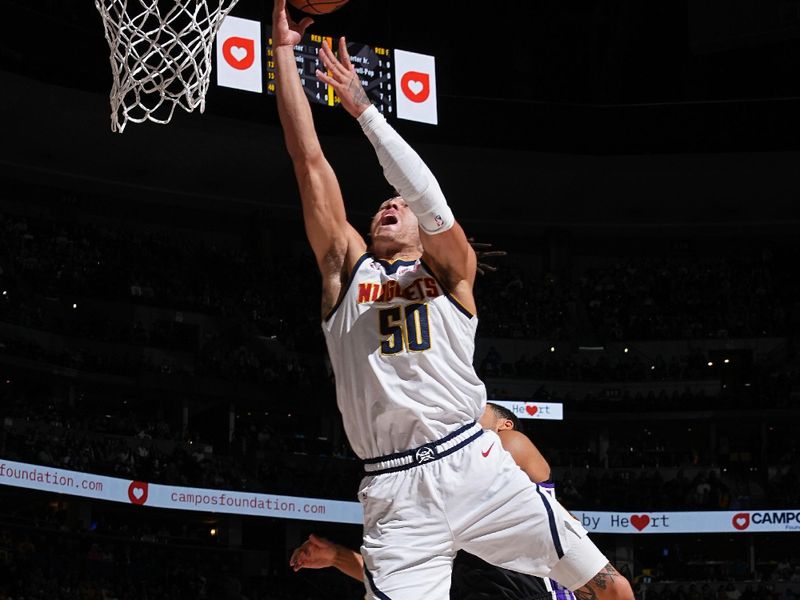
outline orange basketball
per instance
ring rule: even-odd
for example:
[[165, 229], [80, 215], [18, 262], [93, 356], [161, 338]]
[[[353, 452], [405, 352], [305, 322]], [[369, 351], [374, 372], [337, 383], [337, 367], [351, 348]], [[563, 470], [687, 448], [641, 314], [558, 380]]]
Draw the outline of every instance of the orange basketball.
[[348, 2], [348, 0], [288, 0], [289, 4], [302, 11], [309, 14], [328, 14], [338, 9]]

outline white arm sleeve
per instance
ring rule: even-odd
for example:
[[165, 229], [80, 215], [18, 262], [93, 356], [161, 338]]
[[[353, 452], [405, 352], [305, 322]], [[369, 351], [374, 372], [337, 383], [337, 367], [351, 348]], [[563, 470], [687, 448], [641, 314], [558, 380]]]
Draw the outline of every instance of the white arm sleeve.
[[442, 233], [452, 227], [455, 220], [438, 183], [435, 177], [419, 156], [410, 146], [386, 121], [382, 115], [373, 104], [358, 117], [358, 121], [374, 148], [386, 179], [399, 193], [417, 217], [421, 228], [428, 234]]

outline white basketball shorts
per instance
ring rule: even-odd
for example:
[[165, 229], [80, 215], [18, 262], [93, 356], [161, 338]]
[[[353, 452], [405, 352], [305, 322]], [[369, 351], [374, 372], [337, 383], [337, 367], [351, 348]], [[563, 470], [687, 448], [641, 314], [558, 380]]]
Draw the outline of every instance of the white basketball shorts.
[[459, 439], [475, 439], [443, 457], [425, 458], [427, 452], [415, 452], [423, 458], [423, 463], [397, 468], [397, 459], [375, 467], [393, 466], [393, 472], [365, 476], [358, 495], [364, 510], [364, 536], [361, 550], [364, 558], [367, 598], [385, 600], [448, 600], [453, 559], [457, 550], [462, 549], [496, 566], [541, 577], [550, 577], [572, 590], [582, 587], [609, 562], [588, 537], [586, 530], [554, 499], [532, 482], [503, 448], [497, 435], [489, 430], [474, 438], [480, 427], [476, 424]]

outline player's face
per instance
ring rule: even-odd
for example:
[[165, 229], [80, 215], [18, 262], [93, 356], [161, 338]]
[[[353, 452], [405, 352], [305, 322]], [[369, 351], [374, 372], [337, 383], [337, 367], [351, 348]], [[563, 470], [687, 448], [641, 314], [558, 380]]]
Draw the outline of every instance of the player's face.
[[373, 219], [371, 225], [371, 237], [373, 244], [396, 243], [419, 245], [418, 220], [401, 196], [386, 201], [382, 204]]

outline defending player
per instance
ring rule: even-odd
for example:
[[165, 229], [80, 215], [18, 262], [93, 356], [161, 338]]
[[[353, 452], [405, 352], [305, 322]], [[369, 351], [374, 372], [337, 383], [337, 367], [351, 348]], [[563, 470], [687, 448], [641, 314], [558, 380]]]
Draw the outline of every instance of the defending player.
[[[493, 566], [474, 556], [464, 552], [459, 552], [454, 562], [450, 596], [452, 600], [485, 600], [491, 598], [503, 598], [507, 600], [570, 600], [574, 597], [571, 592], [550, 579], [523, 574]], [[515, 461], [532, 482], [539, 484], [542, 490], [552, 494], [554, 490], [551, 480], [550, 466], [537, 448], [526, 435], [521, 432], [521, 423], [513, 412], [497, 404], [487, 403], [486, 408], [479, 422], [483, 428], [496, 432], [505, 450], [509, 452]]]
[[630, 587], [559, 504], [533, 484], [501, 447], [495, 432], [484, 432], [477, 422], [486, 401], [485, 388], [472, 367], [477, 320], [472, 290], [476, 269], [475, 255], [429, 169], [370, 103], [349, 60], [344, 39], [340, 40], [341, 63], [324, 44], [320, 54], [329, 74], [317, 73], [319, 79], [333, 86], [347, 112], [356, 118], [375, 149], [387, 180], [402, 196], [384, 202], [372, 221], [370, 249], [347, 220], [339, 184], [322, 151], [295, 64], [294, 48], [311, 19], [295, 24], [286, 13], [285, 0], [276, 0], [273, 13], [273, 47], [279, 115], [300, 191], [306, 232], [322, 276], [323, 328], [336, 379], [337, 400], [348, 439], [367, 472], [358, 494], [364, 509], [363, 555], [369, 597], [395, 600], [448, 599], [453, 558], [461, 548], [497, 566], [556, 579], [564, 585], [598, 598], [632, 598]]
[[[476, 557], [461, 551], [455, 557], [450, 595], [450, 600], [481, 600], [501, 598], [508, 600], [571, 600], [572, 594], [553, 581], [492, 566]], [[482, 427], [496, 432], [506, 450], [510, 451], [514, 459], [533, 482], [542, 484], [550, 478], [550, 467], [542, 455], [526, 436], [519, 431], [520, 423], [515, 415], [503, 407], [492, 403], [487, 403], [486, 409], [480, 420]], [[291, 555], [290, 566], [296, 571], [305, 568], [316, 569], [334, 567], [349, 576], [364, 581], [363, 559], [359, 553], [328, 540], [312, 535]]]

